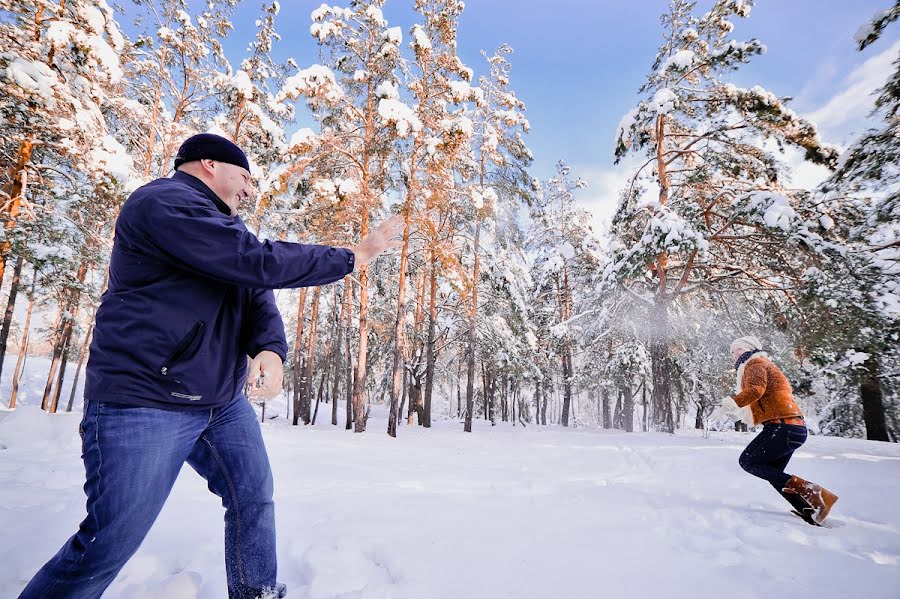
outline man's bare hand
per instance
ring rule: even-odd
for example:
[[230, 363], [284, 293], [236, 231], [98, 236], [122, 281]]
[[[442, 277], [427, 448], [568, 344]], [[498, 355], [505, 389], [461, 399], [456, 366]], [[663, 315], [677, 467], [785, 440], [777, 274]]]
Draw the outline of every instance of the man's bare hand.
[[267, 400], [276, 396], [282, 390], [283, 382], [283, 364], [280, 356], [272, 351], [263, 350], [250, 363], [247, 380], [249, 389], [248, 398], [255, 399]]
[[352, 249], [357, 267], [366, 265], [386, 250], [402, 246], [402, 236], [404, 228], [404, 219], [402, 215], [395, 215], [382, 223], [357, 245]]

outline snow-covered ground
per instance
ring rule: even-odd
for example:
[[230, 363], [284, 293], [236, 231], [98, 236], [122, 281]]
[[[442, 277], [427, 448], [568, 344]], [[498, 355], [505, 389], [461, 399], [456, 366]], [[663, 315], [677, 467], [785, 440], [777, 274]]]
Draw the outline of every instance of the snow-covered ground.
[[[292, 427], [282, 418], [262, 425], [275, 474], [280, 579], [288, 584], [290, 598], [358, 597], [465, 598], [730, 597], [900, 598], [900, 445], [814, 436], [793, 458], [792, 472], [825, 485], [841, 495], [826, 528], [813, 528], [789, 513], [787, 503], [765, 483], [740, 471], [736, 459], [753, 434], [728, 433], [663, 435], [530, 426], [525, 428], [477, 422], [474, 434], [464, 434], [458, 422], [439, 421], [432, 430], [402, 426], [397, 440], [386, 436], [384, 411], [375, 409], [367, 433], [358, 436], [331, 425], [329, 405], [315, 427]], [[40, 395], [34, 388], [20, 409], [0, 414], [0, 598], [13, 597], [76, 528], [84, 513], [83, 476], [77, 427], [81, 414], [44, 415], [35, 405]], [[225, 596], [221, 505], [191, 468], [185, 467], [163, 512], [145, 542], [104, 596], [113, 598], [219, 599]]]

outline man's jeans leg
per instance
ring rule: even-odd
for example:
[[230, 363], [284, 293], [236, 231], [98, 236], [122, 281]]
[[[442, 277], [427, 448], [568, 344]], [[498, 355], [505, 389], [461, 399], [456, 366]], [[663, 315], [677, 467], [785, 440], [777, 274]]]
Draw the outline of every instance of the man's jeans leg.
[[225, 510], [225, 549], [228, 590], [230, 599], [255, 598], [263, 592], [274, 589], [276, 581], [275, 529], [272, 474], [256, 415], [249, 402], [240, 395], [225, 407], [213, 410], [209, 423], [188, 458], [188, 462], [208, 483], [209, 489], [221, 498]]
[[34, 577], [22, 593], [19, 599], [90, 599], [99, 597], [138, 548], [161, 510], [185, 460], [207, 421], [209, 412], [187, 413], [148, 408], [126, 407], [89, 400], [86, 405], [81, 427], [84, 463], [86, 472], [87, 515], [78, 531]]

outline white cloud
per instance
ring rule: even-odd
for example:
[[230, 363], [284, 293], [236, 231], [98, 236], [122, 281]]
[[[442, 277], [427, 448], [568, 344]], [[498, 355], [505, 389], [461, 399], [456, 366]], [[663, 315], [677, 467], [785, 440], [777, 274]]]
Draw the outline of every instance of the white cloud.
[[846, 76], [838, 87], [841, 91], [828, 100], [824, 105], [805, 116], [815, 123], [826, 140], [849, 141], [841, 138], [850, 134], [859, 133], [874, 105], [874, 92], [883, 85], [893, 69], [892, 63], [900, 53], [900, 40], [882, 52], [869, 58]]
[[630, 183], [630, 179], [638, 168], [646, 161], [646, 157], [630, 155], [617, 165], [572, 165], [573, 174], [587, 182], [587, 187], [577, 192], [576, 199], [579, 204], [592, 213], [596, 230], [607, 230], [617, 207], [620, 193], [623, 188]]

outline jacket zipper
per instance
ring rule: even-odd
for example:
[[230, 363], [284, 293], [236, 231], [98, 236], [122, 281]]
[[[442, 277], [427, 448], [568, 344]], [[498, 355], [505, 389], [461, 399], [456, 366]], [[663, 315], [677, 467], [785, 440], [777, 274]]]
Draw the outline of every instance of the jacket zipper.
[[164, 376], [166, 376], [170, 368], [176, 364], [188, 351], [194, 345], [195, 341], [199, 338], [205, 323], [202, 321], [198, 321], [191, 330], [179, 343], [160, 369], [160, 373]]

